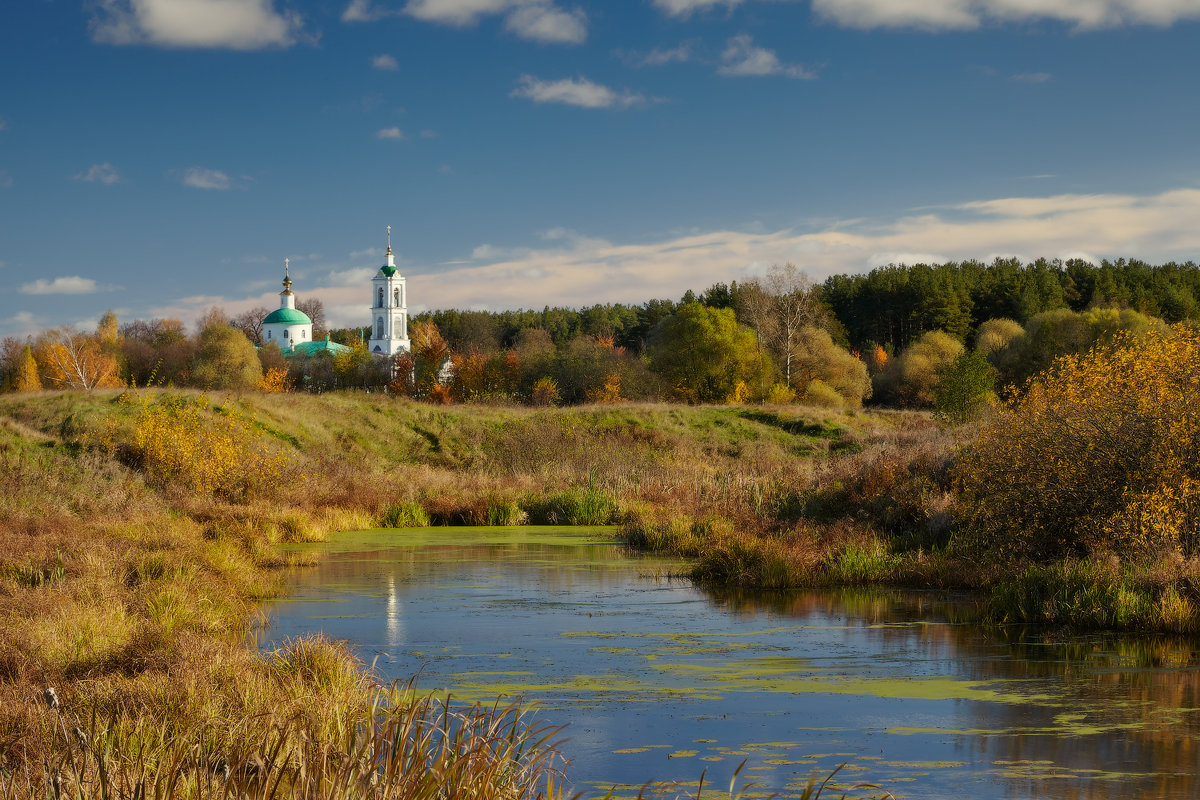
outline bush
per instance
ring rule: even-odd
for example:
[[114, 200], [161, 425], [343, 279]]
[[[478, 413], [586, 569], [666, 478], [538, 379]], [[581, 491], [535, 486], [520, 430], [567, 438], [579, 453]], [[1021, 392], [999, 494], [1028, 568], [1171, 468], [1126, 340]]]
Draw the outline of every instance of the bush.
[[267, 492], [280, 484], [290, 460], [286, 454], [256, 430], [252, 421], [231, 407], [210, 408], [207, 397], [190, 398], [162, 395], [154, 402], [125, 393], [121, 402], [138, 404], [134, 429], [127, 446], [117, 446], [112, 432], [101, 435], [102, 444], [111, 451], [117, 452], [143, 473], [147, 482], [160, 488], [182, 489], [198, 496], [215, 496], [226, 500], [239, 501]]
[[1173, 548], [1190, 555], [1200, 550], [1200, 378], [1195, 365], [1200, 362], [1200, 332], [1178, 327], [1165, 332], [1154, 331], [1137, 338], [1131, 333], [1118, 334], [1111, 345], [1097, 347], [1085, 355], [1065, 356], [1029, 386], [1026, 394], [981, 427], [972, 446], [960, 460], [958, 475], [975, 543], [990, 549], [1037, 557], [1054, 557], [1110, 549], [1120, 553]]

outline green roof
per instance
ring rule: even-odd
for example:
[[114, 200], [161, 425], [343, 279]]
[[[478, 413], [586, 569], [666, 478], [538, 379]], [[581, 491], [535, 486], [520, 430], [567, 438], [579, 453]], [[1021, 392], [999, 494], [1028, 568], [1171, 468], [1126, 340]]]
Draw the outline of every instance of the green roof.
[[291, 349], [284, 354], [288, 356], [299, 354], [310, 357], [321, 351], [326, 351], [333, 355], [345, 352], [349, 352], [352, 348], [335, 342], [327, 341], [305, 341], [293, 345]]
[[294, 324], [311, 324], [311, 319], [304, 313], [295, 309], [284, 308], [280, 308], [271, 313], [263, 320], [263, 324], [281, 323]]
[[390, 278], [396, 274], [397, 268], [393, 266], [389, 265], [385, 265], [380, 268], [380, 274]]

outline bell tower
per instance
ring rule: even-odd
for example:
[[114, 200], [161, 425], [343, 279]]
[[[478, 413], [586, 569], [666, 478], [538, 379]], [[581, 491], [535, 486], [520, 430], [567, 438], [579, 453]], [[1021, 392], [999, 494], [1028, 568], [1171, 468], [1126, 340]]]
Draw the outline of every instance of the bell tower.
[[410, 342], [407, 329], [407, 310], [406, 279], [401, 275], [396, 267], [390, 242], [391, 228], [390, 224], [387, 228], [387, 242], [386, 261], [372, 279], [371, 332], [368, 348], [374, 354], [389, 356], [410, 351]]

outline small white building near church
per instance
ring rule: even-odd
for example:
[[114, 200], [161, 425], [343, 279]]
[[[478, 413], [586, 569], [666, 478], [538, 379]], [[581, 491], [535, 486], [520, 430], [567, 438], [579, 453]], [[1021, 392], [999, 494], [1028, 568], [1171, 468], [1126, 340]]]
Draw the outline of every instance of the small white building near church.
[[292, 282], [289, 275], [289, 259], [285, 259], [285, 276], [282, 284], [284, 289], [280, 294], [280, 308], [272, 312], [263, 319], [263, 345], [274, 343], [285, 353], [289, 352], [294, 346], [312, 341], [312, 320], [304, 313], [295, 308], [295, 296], [291, 290]]
[[371, 353], [382, 356], [389, 356], [411, 351], [407, 328], [407, 310], [406, 279], [398, 272], [390, 244], [391, 227], [388, 226], [388, 242], [385, 263], [372, 279], [372, 329], [368, 347]]

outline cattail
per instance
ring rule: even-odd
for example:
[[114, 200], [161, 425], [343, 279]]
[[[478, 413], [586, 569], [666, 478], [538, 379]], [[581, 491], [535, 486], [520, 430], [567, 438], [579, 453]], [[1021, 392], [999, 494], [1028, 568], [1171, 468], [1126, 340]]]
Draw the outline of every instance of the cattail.
[[81, 727], [75, 726], [73, 729], [73, 733], [80, 744], [81, 747], [87, 747], [87, 735]]
[[60, 702], [56, 690], [52, 687], [47, 687], [43, 693], [43, 697], [48, 706], [52, 709], [56, 710], [60, 708]]

